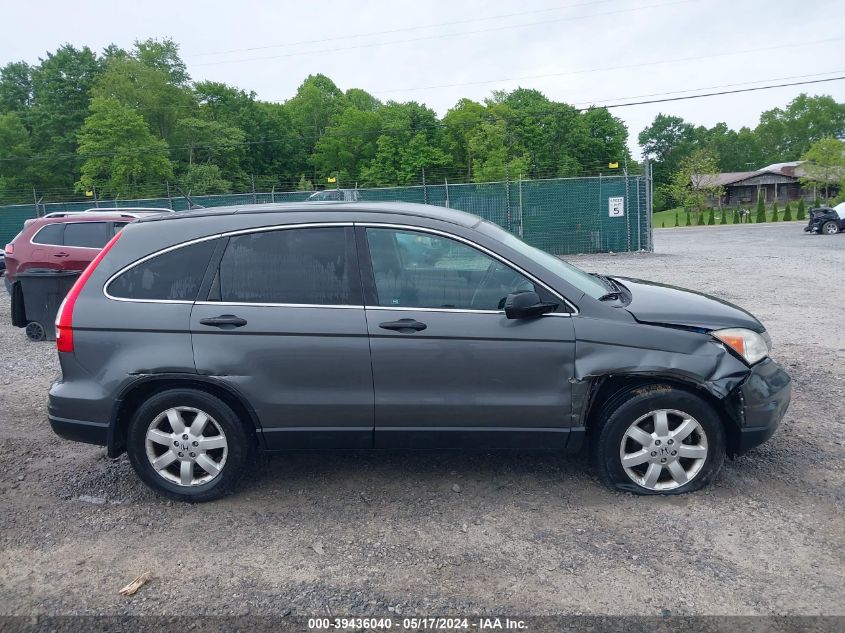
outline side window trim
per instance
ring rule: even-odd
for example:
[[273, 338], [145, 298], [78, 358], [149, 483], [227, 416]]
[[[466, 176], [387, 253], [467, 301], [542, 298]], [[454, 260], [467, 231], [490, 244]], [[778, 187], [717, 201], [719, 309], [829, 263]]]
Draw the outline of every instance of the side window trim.
[[538, 278], [502, 256], [466, 238], [438, 229], [391, 223], [365, 222], [356, 222], [356, 240], [358, 247], [364, 293], [365, 304], [368, 310], [442, 312], [482, 314], [504, 314], [504, 310], [487, 310], [452, 308], [423, 308], [403, 306], [379, 306], [375, 280], [366, 232], [367, 228], [377, 228], [434, 234], [462, 243], [496, 260], [535, 283], [543, 290], [549, 293], [554, 300], [558, 300], [568, 311], [550, 313], [543, 316], [563, 316], [568, 317], [577, 315], [579, 311], [575, 305]]

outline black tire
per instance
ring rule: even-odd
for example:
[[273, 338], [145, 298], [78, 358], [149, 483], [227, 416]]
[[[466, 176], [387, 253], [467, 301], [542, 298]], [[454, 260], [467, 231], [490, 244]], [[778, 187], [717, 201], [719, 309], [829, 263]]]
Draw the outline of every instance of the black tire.
[[[205, 392], [192, 389], [179, 388], [160, 392], [148, 399], [137, 411], [130, 422], [127, 437], [127, 453], [133, 468], [144, 483], [157, 492], [174, 500], [192, 502], [203, 502], [217, 499], [231, 492], [236, 486], [253, 460], [255, 437], [247, 432], [243, 423], [229, 406], [219, 399]], [[210, 415], [225, 435], [227, 444], [227, 454], [224, 465], [218, 474], [208, 482], [189, 486], [183, 486], [165, 479], [152, 466], [146, 452], [146, 436], [149, 425], [161, 414], [172, 407], [192, 407]]]
[[[700, 397], [688, 391], [666, 385], [654, 384], [625, 391], [610, 400], [603, 408], [590, 433], [591, 453], [594, 466], [601, 481], [611, 489], [643, 495], [660, 494], [676, 495], [694, 491], [706, 486], [719, 472], [724, 462], [726, 451], [726, 435], [724, 425], [711, 405]], [[699, 471], [686, 483], [671, 490], [652, 490], [642, 486], [629, 477], [622, 465], [620, 450], [623, 439], [630, 426], [643, 416], [660, 409], [682, 411], [698, 421], [706, 436], [707, 455]]]
[[822, 225], [820, 233], [827, 235], [832, 235], [838, 233], [839, 229], [838, 224], [834, 221], [827, 221]]

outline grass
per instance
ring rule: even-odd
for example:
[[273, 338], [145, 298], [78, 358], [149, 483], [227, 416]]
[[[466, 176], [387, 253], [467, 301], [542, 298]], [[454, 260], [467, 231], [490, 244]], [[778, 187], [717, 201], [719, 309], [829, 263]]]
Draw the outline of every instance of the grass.
[[[685, 226], [686, 218], [686, 212], [678, 208], [653, 213], [653, 228], [660, 228], [662, 227], [671, 228], [676, 226], [675, 222], [676, 212], [679, 226]], [[724, 208], [721, 213], [718, 209], [715, 212], [715, 222], [717, 227], [720, 224], [722, 212], [727, 214], [727, 224], [733, 224], [733, 208]], [[779, 203], [778, 214], [778, 222], [783, 221], [784, 206]], [[697, 226], [697, 213], [691, 213], [691, 226]], [[794, 222], [797, 209], [797, 204], [791, 204], [793, 220]], [[766, 210], [767, 223], [771, 221], [772, 215], [771, 209]], [[756, 207], [750, 209], [752, 221], [756, 218]], [[705, 223], [709, 217], [709, 211], [704, 211]], [[806, 222], [806, 219], [801, 221]]]

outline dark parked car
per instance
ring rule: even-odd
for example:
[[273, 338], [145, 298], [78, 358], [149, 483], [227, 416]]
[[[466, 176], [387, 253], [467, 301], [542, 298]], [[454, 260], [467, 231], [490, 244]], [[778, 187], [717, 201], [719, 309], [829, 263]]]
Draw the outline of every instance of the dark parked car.
[[475, 216], [437, 207], [396, 203], [300, 204], [224, 208], [139, 219], [115, 236], [70, 291], [57, 318], [57, 342], [62, 372], [49, 393], [49, 418], [54, 431], [67, 438], [106, 446], [111, 457], [126, 451], [141, 480], [170, 497], [192, 501], [214, 499], [232, 488], [257, 450], [410, 448], [539, 449], [576, 451], [588, 444], [600, 478], [611, 487], [637, 493], [681, 493], [701, 488], [717, 474], [726, 454], [739, 454], [771, 437], [787, 409], [791, 391], [790, 377], [769, 356], [770, 338], [760, 322], [741, 308], [699, 293], [635, 279], [590, 275]]
[[114, 213], [110, 214], [81, 214], [39, 218], [27, 221], [23, 229], [5, 248], [6, 271], [5, 288], [11, 293], [17, 272], [36, 270], [79, 271], [84, 269], [114, 234], [135, 218]]
[[820, 234], [833, 235], [845, 230], [845, 201], [834, 207], [822, 207], [810, 209], [808, 225], [803, 230], [812, 234]]

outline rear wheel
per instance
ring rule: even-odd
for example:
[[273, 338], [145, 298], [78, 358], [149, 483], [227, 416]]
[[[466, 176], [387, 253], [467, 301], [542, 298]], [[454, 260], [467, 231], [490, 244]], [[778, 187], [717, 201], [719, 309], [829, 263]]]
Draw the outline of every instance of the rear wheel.
[[712, 407], [702, 399], [690, 392], [663, 385], [651, 385], [626, 392], [612, 400], [604, 409], [591, 439], [594, 464], [602, 481], [611, 488], [641, 494], [681, 494], [699, 489], [711, 481], [719, 471], [724, 461], [726, 443], [724, 427]]
[[839, 230], [838, 224], [834, 221], [828, 221], [823, 224], [822, 229], [822, 233], [829, 235], [838, 234]]
[[146, 484], [161, 494], [177, 500], [197, 502], [213, 500], [230, 492], [240, 479], [252, 455], [253, 441], [232, 409], [219, 399], [204, 392], [191, 389], [173, 389], [156, 394], [141, 406], [130, 423], [127, 440], [127, 453], [135, 471]]

